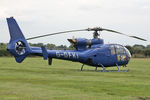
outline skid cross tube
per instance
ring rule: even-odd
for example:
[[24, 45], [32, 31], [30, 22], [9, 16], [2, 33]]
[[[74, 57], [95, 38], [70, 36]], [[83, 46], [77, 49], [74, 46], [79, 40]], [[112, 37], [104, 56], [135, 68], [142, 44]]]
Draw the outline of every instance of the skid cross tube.
[[116, 64], [118, 71], [119, 72], [120, 72], [118, 64], [116, 62]]
[[81, 67], [81, 72], [83, 69], [84, 63]]
[[97, 67], [96, 65], [95, 71], [97, 71]]
[[103, 68], [103, 72], [106, 72], [105, 68], [101, 63], [101, 65]]

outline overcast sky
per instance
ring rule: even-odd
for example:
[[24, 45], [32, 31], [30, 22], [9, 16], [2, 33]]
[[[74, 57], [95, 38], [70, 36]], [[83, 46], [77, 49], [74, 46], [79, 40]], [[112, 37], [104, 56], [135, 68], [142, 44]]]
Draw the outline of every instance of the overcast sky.
[[[13, 16], [17, 21], [20, 27], [26, 38], [43, 34], [63, 31], [75, 29], [84, 29], [90, 27], [100, 27], [112, 29], [131, 35], [135, 35], [144, 38], [149, 41], [145, 42], [138, 40], [119, 35], [114, 33], [104, 32], [101, 33], [101, 37], [105, 39], [105, 43], [118, 43], [124, 45], [130, 45], [139, 44], [146, 45], [150, 44], [150, 0], [0, 0], [0, 42], [4, 42], [7, 43], [10, 39], [7, 25], [6, 21], [6, 17], [10, 17]], [[68, 38], [76, 37], [87, 38], [92, 38], [92, 32], [74, 32], [76, 33], [71, 33], [54, 36], [47, 37], [34, 40], [30, 40], [29, 42], [36, 43], [40, 42], [45, 43], [52, 43], [58, 45], [69, 45]]]

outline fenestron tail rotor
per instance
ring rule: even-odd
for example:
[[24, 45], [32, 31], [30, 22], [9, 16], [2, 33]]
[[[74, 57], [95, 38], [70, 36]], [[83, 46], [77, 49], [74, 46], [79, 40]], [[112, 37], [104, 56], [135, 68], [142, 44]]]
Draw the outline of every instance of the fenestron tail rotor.
[[109, 29], [107, 29], [99, 27], [93, 27], [95, 28], [91, 28], [76, 30], [71, 30], [67, 31], [59, 32], [48, 34], [38, 36], [34, 37], [28, 38], [25, 40], [30, 40], [43, 37], [55, 35], [67, 33], [73, 32], [86, 31], [94, 31], [93, 34], [93, 38], [99, 38], [97, 37], [101, 35], [97, 32], [104, 31], [106, 31], [116, 33], [118, 34], [127, 36], [133, 38], [138, 39], [143, 41], [147, 41], [148, 40], [135, 36], [131, 36], [117, 31]]

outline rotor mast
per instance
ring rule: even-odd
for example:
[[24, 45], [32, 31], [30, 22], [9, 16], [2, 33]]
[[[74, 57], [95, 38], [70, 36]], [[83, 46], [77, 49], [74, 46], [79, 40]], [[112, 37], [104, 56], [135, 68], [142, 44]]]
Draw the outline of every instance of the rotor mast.
[[98, 31], [94, 31], [93, 34], [93, 38], [97, 39], [99, 35], [100, 37], [100, 34], [98, 34]]
[[100, 35], [98, 32], [103, 31], [102, 28], [98, 27], [94, 27], [96, 28], [89, 28], [86, 30], [90, 31], [94, 31], [93, 34], [93, 38], [97, 39]]

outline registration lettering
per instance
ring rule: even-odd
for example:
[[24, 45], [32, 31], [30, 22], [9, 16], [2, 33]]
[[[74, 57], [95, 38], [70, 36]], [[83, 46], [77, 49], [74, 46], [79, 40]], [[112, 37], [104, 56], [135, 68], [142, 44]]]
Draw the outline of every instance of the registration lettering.
[[68, 58], [78, 59], [79, 55], [78, 57], [78, 53], [72, 52], [58, 52], [57, 50], [56, 55], [56, 57], [61, 58], [59, 57]]

